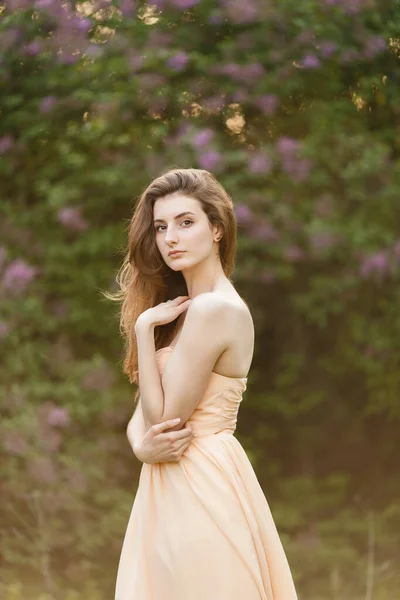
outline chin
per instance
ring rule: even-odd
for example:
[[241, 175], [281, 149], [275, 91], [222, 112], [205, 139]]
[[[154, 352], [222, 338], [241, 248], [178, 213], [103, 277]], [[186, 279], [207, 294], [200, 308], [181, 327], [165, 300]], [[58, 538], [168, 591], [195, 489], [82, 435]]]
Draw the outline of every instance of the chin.
[[181, 259], [174, 261], [170, 261], [172, 262], [168, 265], [172, 271], [178, 272], [189, 267], [193, 266], [192, 262], [191, 262], [186, 259], [181, 258]]

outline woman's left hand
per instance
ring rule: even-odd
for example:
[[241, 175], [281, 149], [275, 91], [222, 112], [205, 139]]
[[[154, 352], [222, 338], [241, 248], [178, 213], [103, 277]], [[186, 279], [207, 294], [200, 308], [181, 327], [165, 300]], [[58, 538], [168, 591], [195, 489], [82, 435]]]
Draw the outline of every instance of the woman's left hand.
[[159, 304], [143, 312], [136, 321], [135, 330], [143, 323], [147, 325], [156, 326], [163, 325], [173, 321], [190, 306], [191, 299], [187, 296], [179, 296], [171, 300]]

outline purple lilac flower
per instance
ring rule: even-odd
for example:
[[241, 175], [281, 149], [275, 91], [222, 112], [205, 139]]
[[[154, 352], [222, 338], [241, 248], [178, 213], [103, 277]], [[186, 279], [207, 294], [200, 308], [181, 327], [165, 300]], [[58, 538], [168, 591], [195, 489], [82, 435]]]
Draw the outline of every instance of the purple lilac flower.
[[285, 136], [281, 136], [277, 142], [277, 149], [280, 154], [287, 157], [292, 157], [300, 148], [301, 144], [299, 140]]
[[135, 0], [119, 0], [119, 5], [121, 12], [124, 17], [128, 18], [132, 17], [135, 11]]
[[6, 135], [0, 138], [0, 154], [6, 153], [7, 152], [14, 146], [15, 142], [13, 137], [9, 135]]
[[60, 209], [58, 213], [58, 218], [61, 223], [66, 226], [73, 230], [80, 231], [87, 229], [87, 222], [83, 219], [80, 207], [65, 207]]
[[271, 224], [265, 222], [263, 223], [258, 223], [253, 226], [251, 230], [251, 235], [256, 238], [268, 243], [275, 241], [280, 237], [277, 231]]
[[6, 289], [13, 293], [17, 294], [23, 292], [27, 286], [35, 276], [37, 271], [36, 268], [29, 266], [26, 262], [21, 259], [17, 259], [10, 263], [6, 269], [3, 278], [3, 284]]
[[270, 172], [272, 168], [272, 161], [270, 157], [263, 151], [259, 151], [254, 153], [249, 159], [248, 163], [248, 167], [250, 172], [256, 174], [266, 174]]
[[305, 255], [304, 251], [298, 246], [296, 245], [292, 245], [285, 250], [285, 256], [289, 261], [294, 262], [301, 260]]
[[246, 102], [248, 100], [249, 96], [248, 92], [242, 89], [238, 89], [233, 92], [232, 97], [232, 101], [238, 103], [242, 104]]
[[216, 95], [205, 99], [203, 101], [203, 107], [211, 111], [218, 111], [222, 109], [224, 105], [224, 99], [220, 95]]
[[1, 33], [0, 42], [0, 48], [3, 53], [6, 50], [11, 47], [19, 41], [23, 34], [22, 29], [15, 27], [10, 27]]
[[311, 160], [304, 158], [299, 158], [293, 157], [293, 158], [282, 159], [282, 167], [285, 172], [291, 176], [293, 180], [298, 182], [302, 181], [307, 178], [310, 172], [312, 165]]
[[72, 65], [76, 63], [79, 59], [79, 55], [77, 54], [73, 54], [63, 49], [61, 54], [57, 55], [57, 61], [61, 64], [68, 65]]
[[64, 427], [70, 424], [70, 416], [67, 408], [63, 407], [52, 407], [49, 411], [47, 417], [47, 422], [50, 426], [55, 427]]
[[241, 67], [238, 63], [234, 63], [230, 62], [232, 63], [227, 63], [223, 65], [220, 69], [221, 74], [227, 75], [228, 76], [235, 77], [239, 75], [241, 71]]
[[236, 204], [234, 209], [237, 221], [239, 224], [244, 225], [250, 223], [252, 220], [252, 214], [250, 209], [246, 204], [238, 203], [240, 204]]
[[40, 53], [42, 49], [42, 45], [39, 41], [35, 40], [23, 46], [23, 50], [27, 55], [32, 56], [36, 56]]
[[143, 56], [141, 56], [135, 51], [131, 49], [129, 49], [126, 53], [127, 64], [128, 64], [130, 69], [134, 71], [138, 70], [142, 67], [144, 60]]
[[29, 7], [32, 1], [28, 0], [7, 0], [7, 7], [9, 11], [12, 11], [23, 10]]
[[207, 170], [211, 170], [215, 169], [219, 166], [221, 159], [221, 155], [218, 151], [210, 150], [203, 153], [199, 156], [199, 163], [201, 168]]
[[79, 18], [77, 22], [77, 27], [78, 31], [85, 33], [86, 33], [91, 29], [92, 25], [92, 23], [90, 19], [86, 18]]
[[327, 40], [320, 43], [319, 47], [319, 51], [321, 55], [325, 58], [329, 58], [337, 49], [337, 44], [334, 42]]
[[273, 94], [266, 94], [261, 96], [257, 99], [255, 103], [265, 114], [270, 115], [274, 114], [278, 107], [279, 103], [279, 99], [277, 95]]
[[261, 77], [263, 76], [265, 72], [264, 68], [261, 63], [255, 62], [256, 63], [251, 63], [242, 67], [241, 73], [242, 77], [250, 79]]
[[43, 114], [50, 112], [57, 102], [57, 100], [55, 96], [50, 95], [45, 97], [40, 101], [39, 108], [40, 112]]
[[302, 60], [300, 64], [305, 68], [310, 69], [317, 68], [321, 65], [320, 61], [317, 56], [316, 56], [312, 54], [307, 54]]
[[160, 10], [161, 10], [166, 7], [167, 1], [167, 0], [151, 0], [151, 4]]
[[373, 58], [377, 54], [384, 51], [386, 48], [386, 43], [385, 39], [379, 36], [375, 36], [367, 39], [366, 44], [364, 50], [364, 55], [368, 58]]
[[387, 251], [381, 251], [370, 255], [364, 258], [360, 266], [360, 273], [362, 277], [367, 277], [375, 273], [381, 275], [385, 274], [387, 272], [389, 265], [389, 259]]
[[354, 14], [358, 13], [361, 9], [364, 2], [364, 0], [342, 0], [342, 2], [341, 2], [344, 12], [348, 13], [349, 14]]
[[200, 2], [198, 1], [200, 0], [172, 0], [173, 5], [178, 8], [183, 10], [188, 9], [193, 7]]
[[35, 8], [39, 8], [39, 9], [43, 8], [47, 8], [52, 6], [56, 0], [36, 0], [35, 4]]
[[176, 138], [178, 141], [185, 137], [189, 132], [190, 131], [190, 127], [188, 123], [184, 122], [183, 122], [178, 125], [178, 126], [175, 133]]
[[239, 24], [243, 24], [248, 23], [253, 21], [257, 18], [258, 14], [258, 7], [254, 1], [255, 0], [246, 0], [246, 2], [241, 1], [237, 0], [224, 0], [223, 3], [224, 4], [228, 14], [228, 16], [232, 22]]
[[195, 134], [191, 141], [192, 145], [196, 147], [197, 148], [202, 148], [210, 143], [214, 137], [214, 133], [210, 128], [206, 128], [199, 131]]
[[176, 71], [181, 71], [185, 68], [187, 64], [189, 59], [188, 55], [184, 52], [183, 51], [179, 51], [173, 56], [168, 59], [167, 63], [170, 68]]
[[225, 20], [220, 12], [213, 12], [208, 19], [208, 23], [212, 25], [219, 25]]
[[330, 232], [314, 232], [309, 236], [310, 243], [313, 249], [318, 251], [323, 250], [330, 248], [334, 245], [337, 240], [336, 236]]

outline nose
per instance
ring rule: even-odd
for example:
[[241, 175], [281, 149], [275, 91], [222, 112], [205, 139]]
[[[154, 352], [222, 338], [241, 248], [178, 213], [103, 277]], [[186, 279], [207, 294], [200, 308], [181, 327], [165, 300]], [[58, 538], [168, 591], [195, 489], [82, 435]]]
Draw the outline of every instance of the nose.
[[169, 227], [171, 228], [168, 228], [165, 236], [165, 242], [168, 246], [172, 244], [177, 242], [177, 236], [176, 232], [173, 227]]

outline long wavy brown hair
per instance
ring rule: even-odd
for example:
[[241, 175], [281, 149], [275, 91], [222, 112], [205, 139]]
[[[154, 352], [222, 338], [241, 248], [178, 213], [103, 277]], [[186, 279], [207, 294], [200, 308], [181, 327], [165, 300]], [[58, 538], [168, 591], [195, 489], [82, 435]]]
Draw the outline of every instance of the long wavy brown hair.
[[[157, 199], [177, 192], [181, 192], [199, 201], [211, 225], [219, 225], [223, 233], [219, 243], [219, 255], [225, 275], [229, 278], [234, 268], [237, 243], [237, 224], [232, 200], [226, 191], [211, 173], [205, 170], [191, 168], [187, 169], [175, 168], [169, 170], [152, 181], [138, 199], [128, 229], [128, 244], [124, 249], [125, 257], [116, 277], [119, 288], [115, 293], [103, 292], [108, 299], [121, 302], [120, 323], [120, 331], [125, 341], [125, 355], [123, 361], [123, 370], [128, 376], [131, 383], [138, 383], [138, 359], [136, 337], [134, 327], [138, 316], [147, 309], [167, 300], [182, 295], [188, 295], [187, 287], [182, 273], [173, 271], [165, 263], [156, 245], [153, 221], [153, 207]], [[176, 327], [176, 321], [155, 328], [155, 345], [156, 349], [166, 346], [172, 341]]]

